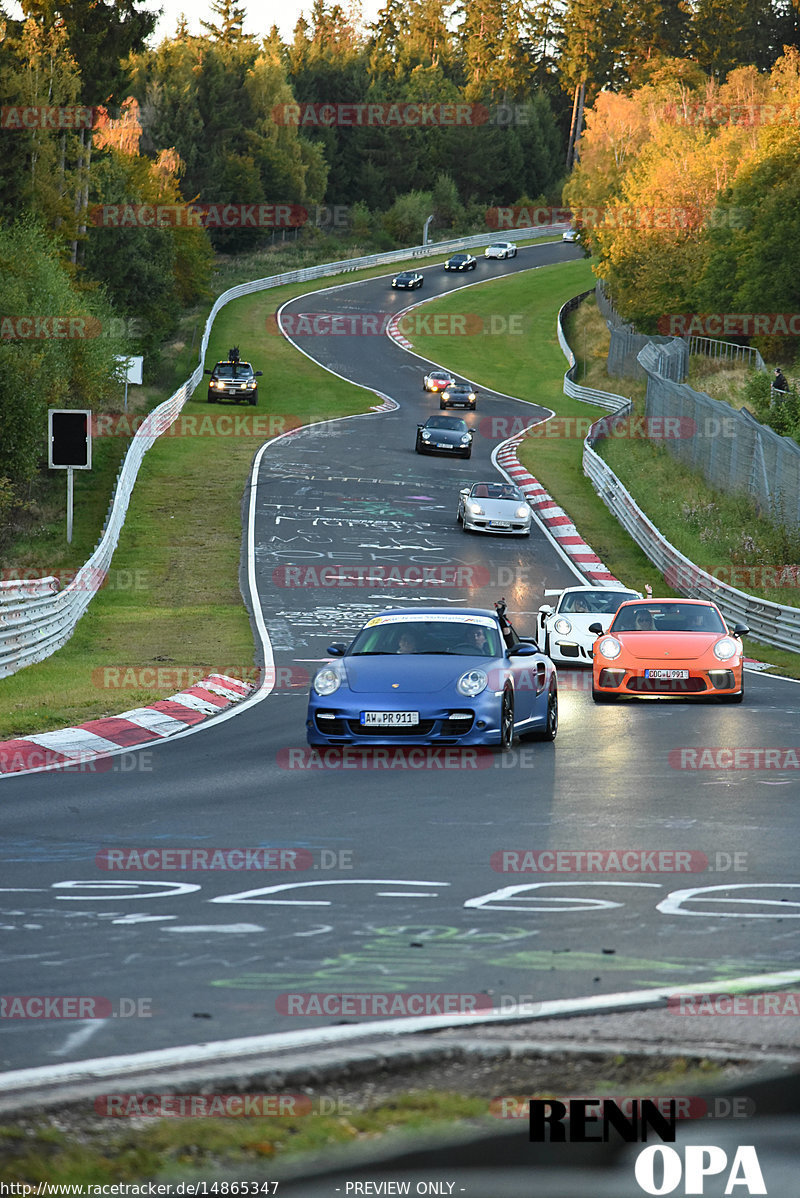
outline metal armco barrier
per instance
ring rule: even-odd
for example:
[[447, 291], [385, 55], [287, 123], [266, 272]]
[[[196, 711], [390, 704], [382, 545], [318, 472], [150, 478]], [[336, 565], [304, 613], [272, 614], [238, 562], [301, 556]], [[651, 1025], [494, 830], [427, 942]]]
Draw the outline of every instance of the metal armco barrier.
[[590, 295], [595, 294], [591, 289], [567, 301], [559, 311], [557, 321], [557, 333], [559, 344], [570, 365], [564, 376], [563, 390], [567, 396], [585, 402], [592, 403], [615, 412], [629, 401], [614, 393], [604, 391], [579, 385], [574, 380], [573, 375], [576, 368], [576, 359], [566, 339], [563, 328], [563, 318], [577, 307]]
[[[796, 651], [800, 638], [800, 609], [776, 604], [753, 596], [720, 581], [693, 563], [676, 549], [659, 531], [640, 508], [615, 474], [595, 451], [594, 446], [620, 421], [626, 419], [633, 405], [620, 396], [608, 396], [616, 400], [614, 414], [602, 418], [592, 425], [584, 442], [583, 459], [584, 474], [590, 479], [597, 494], [651, 561], [666, 577], [671, 588], [687, 597], [709, 600], [716, 603], [729, 623], [746, 623], [754, 639], [785, 650]], [[574, 365], [574, 357], [563, 333], [562, 316], [592, 292], [587, 292], [564, 305], [558, 314], [558, 340], [569, 362]], [[565, 375], [564, 392], [575, 398], [598, 404], [597, 394], [605, 397], [608, 393], [579, 388], [588, 395], [576, 394], [567, 387], [568, 379]], [[647, 366], [652, 374], [652, 356]]]
[[[375, 266], [442, 255], [492, 242], [490, 233], [320, 265], [244, 283], [224, 292], [214, 303], [204, 329], [197, 367], [179, 389], [167, 400], [152, 411], [137, 430], [119, 472], [103, 531], [92, 555], [63, 590], [56, 579], [22, 580], [0, 583], [0, 679], [32, 663], [42, 660], [66, 643], [106, 577], [127, 513], [129, 501], [144, 454], [161, 434], [171, 426], [202, 379], [206, 353], [215, 317], [229, 302], [249, 294], [295, 282], [305, 282]], [[535, 236], [552, 235], [566, 227], [561, 224], [532, 229], [502, 230], [503, 240], [522, 240]]]

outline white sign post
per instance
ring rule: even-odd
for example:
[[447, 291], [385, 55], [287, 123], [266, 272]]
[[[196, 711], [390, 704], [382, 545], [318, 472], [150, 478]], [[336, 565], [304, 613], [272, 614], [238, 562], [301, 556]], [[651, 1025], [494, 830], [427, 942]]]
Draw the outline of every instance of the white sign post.
[[141, 386], [143, 379], [142, 371], [143, 365], [143, 356], [127, 357], [115, 354], [115, 359], [118, 364], [116, 372], [118, 377], [125, 380], [124, 410], [127, 411], [128, 386], [129, 382]]

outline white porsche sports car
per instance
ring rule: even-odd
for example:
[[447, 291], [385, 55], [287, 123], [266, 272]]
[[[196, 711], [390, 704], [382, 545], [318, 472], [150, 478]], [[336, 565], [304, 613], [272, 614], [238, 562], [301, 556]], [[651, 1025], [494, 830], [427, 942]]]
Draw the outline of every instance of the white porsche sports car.
[[559, 596], [554, 604], [541, 605], [537, 615], [537, 642], [546, 654], [559, 663], [592, 665], [592, 648], [597, 635], [589, 631], [589, 625], [599, 623], [606, 632], [621, 603], [643, 597], [639, 592], [619, 586], [609, 587], [582, 585], [559, 590], [544, 590], [544, 596]]

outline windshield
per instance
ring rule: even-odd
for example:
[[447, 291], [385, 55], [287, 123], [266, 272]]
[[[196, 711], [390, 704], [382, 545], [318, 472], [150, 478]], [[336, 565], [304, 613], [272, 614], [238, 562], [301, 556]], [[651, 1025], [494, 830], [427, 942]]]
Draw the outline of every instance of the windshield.
[[461, 419], [450, 417], [432, 417], [428, 419], [425, 427], [442, 430], [447, 430], [455, 432], [465, 432], [467, 428], [466, 423]]
[[609, 633], [641, 631], [676, 632], [695, 632], [723, 634], [727, 631], [724, 623], [718, 612], [711, 605], [697, 604], [663, 603], [642, 603], [621, 608], [610, 627]]
[[499, 630], [493, 622], [484, 618], [473, 621], [453, 620], [389, 618], [387, 622], [379, 622], [362, 629], [348, 650], [348, 655], [395, 655], [410, 654], [478, 656], [494, 658], [502, 655]]
[[612, 614], [616, 612], [622, 603], [631, 599], [630, 593], [613, 591], [599, 588], [591, 588], [575, 592], [569, 592], [562, 595], [558, 608], [559, 613], [575, 613]]
[[239, 364], [225, 363], [217, 366], [215, 372], [215, 376], [222, 379], [245, 378], [252, 376], [253, 372], [251, 365], [248, 363], [237, 363]]
[[472, 487], [472, 498], [500, 500], [508, 500], [521, 502], [525, 499], [519, 488], [510, 484], [480, 483]]

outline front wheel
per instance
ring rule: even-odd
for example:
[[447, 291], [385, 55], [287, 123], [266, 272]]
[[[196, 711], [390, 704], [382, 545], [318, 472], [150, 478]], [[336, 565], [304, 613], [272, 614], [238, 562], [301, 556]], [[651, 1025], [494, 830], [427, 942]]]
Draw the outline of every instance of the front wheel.
[[514, 705], [513, 694], [507, 689], [503, 694], [500, 722], [500, 748], [503, 753], [512, 747], [514, 735]]
[[540, 730], [535, 731], [530, 738], [538, 741], [551, 742], [555, 741], [558, 729], [558, 697], [556, 687], [551, 687], [548, 696], [547, 713], [545, 726]]
[[593, 682], [592, 689], [592, 699], [597, 704], [610, 704], [616, 702], [618, 698], [618, 695], [597, 690]]
[[471, 456], [471, 448], [465, 452], [462, 456], [466, 459], [469, 459]]

